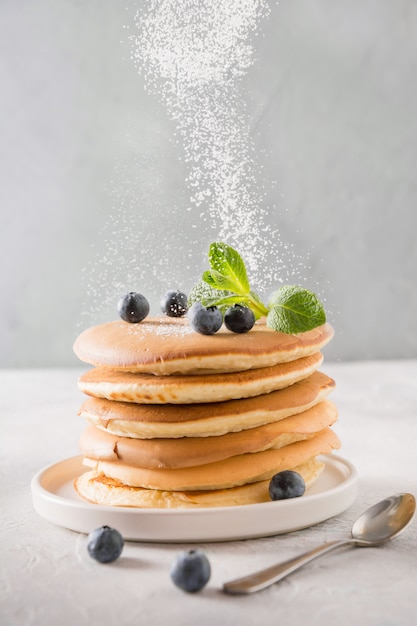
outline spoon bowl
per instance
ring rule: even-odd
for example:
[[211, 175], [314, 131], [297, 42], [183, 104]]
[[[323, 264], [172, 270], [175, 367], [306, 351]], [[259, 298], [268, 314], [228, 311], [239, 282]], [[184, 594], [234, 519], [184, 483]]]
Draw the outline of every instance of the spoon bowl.
[[282, 579], [312, 560], [332, 550], [349, 544], [364, 547], [377, 546], [396, 536], [408, 526], [414, 515], [416, 508], [416, 499], [411, 493], [400, 493], [389, 497], [375, 504], [366, 510], [356, 521], [352, 527], [351, 538], [328, 542], [300, 556], [241, 578], [223, 584], [223, 591], [230, 594], [249, 594], [263, 589]]
[[365, 541], [377, 545], [386, 541], [396, 536], [405, 529], [412, 519], [414, 515], [416, 507], [416, 502], [414, 496], [408, 493], [400, 493], [387, 498], [375, 504], [366, 510], [356, 521], [352, 527], [352, 538], [359, 541]]

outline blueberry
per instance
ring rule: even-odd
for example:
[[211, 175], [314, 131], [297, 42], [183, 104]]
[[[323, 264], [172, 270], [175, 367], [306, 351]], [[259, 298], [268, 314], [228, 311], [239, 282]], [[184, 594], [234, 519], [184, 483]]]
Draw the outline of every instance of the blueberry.
[[273, 476], [269, 484], [269, 493], [271, 500], [278, 500], [299, 497], [303, 495], [305, 491], [305, 482], [302, 476], [297, 472], [290, 470], [285, 470]]
[[252, 329], [255, 322], [255, 317], [251, 309], [245, 306], [234, 304], [225, 313], [224, 321], [227, 328], [231, 331], [237, 333], [245, 333]]
[[92, 531], [88, 536], [88, 543], [87, 548], [91, 557], [102, 563], [107, 563], [115, 561], [122, 553], [124, 542], [123, 538], [119, 531], [108, 526], [103, 526]]
[[188, 312], [188, 316], [192, 329], [201, 334], [210, 335], [216, 333], [220, 328], [223, 321], [221, 311], [216, 307], [205, 307], [199, 302], [195, 302]]
[[173, 317], [180, 317], [186, 315], [188, 308], [187, 299], [187, 295], [180, 291], [174, 291], [170, 290], [160, 299], [160, 304], [162, 312], [168, 316]]
[[147, 299], [141, 294], [134, 292], [130, 292], [120, 299], [117, 306], [118, 313], [123, 320], [132, 323], [137, 323], [145, 319], [149, 312], [150, 308]]
[[170, 574], [172, 580], [176, 586], [187, 592], [195, 592], [200, 590], [206, 585], [210, 578], [211, 573], [211, 569], [209, 561], [205, 554], [200, 550], [188, 550], [178, 554], [171, 565]]

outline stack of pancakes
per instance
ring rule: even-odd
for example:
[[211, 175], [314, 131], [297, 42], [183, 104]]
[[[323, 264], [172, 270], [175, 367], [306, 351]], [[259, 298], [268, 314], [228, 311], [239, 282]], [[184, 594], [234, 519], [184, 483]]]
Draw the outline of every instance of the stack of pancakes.
[[100, 504], [149, 508], [227, 506], [269, 501], [268, 485], [273, 474], [291, 468], [303, 476], [308, 487], [316, 480], [325, 465], [317, 456], [330, 453], [341, 445], [331, 427], [337, 418], [337, 408], [326, 398], [334, 386], [334, 381], [318, 370], [323, 360], [321, 350], [334, 334], [328, 323], [313, 330], [293, 336], [273, 331], [260, 320], [247, 334], [235, 334], [223, 328], [213, 336], [200, 335], [192, 330], [186, 318], [171, 318], [164, 316], [148, 319], [138, 324], [116, 321], [86, 329], [76, 340], [73, 350], [81, 360], [95, 366], [79, 378], [79, 388], [90, 397], [81, 405], [80, 414], [89, 422], [79, 441], [85, 464], [90, 468], [75, 481], [76, 490], [86, 500]]

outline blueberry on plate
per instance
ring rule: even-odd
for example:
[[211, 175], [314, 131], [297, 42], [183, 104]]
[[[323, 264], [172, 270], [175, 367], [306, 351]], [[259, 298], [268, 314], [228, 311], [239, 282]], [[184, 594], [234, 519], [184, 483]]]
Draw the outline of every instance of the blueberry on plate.
[[255, 316], [251, 309], [245, 306], [239, 304], [235, 304], [226, 311], [224, 319], [225, 325], [230, 331], [237, 333], [245, 333], [251, 330], [255, 322]]
[[223, 320], [221, 312], [217, 307], [205, 307], [200, 302], [196, 302], [190, 308], [187, 315], [193, 330], [201, 334], [210, 335], [216, 333], [220, 328], [222, 326]]
[[274, 475], [270, 481], [269, 486], [269, 495], [272, 500], [278, 500], [299, 497], [303, 495], [306, 488], [304, 479], [300, 474], [292, 470], [285, 470]]
[[88, 536], [88, 542], [87, 547], [89, 555], [94, 559], [102, 563], [107, 563], [115, 561], [122, 553], [124, 542], [123, 538], [119, 531], [106, 525], [92, 531]]
[[187, 313], [188, 309], [187, 296], [183, 292], [170, 290], [161, 297], [160, 304], [161, 309], [164, 314], [171, 317], [182, 317]]
[[137, 323], [143, 321], [149, 313], [150, 307], [147, 299], [142, 294], [134, 292], [130, 292], [120, 299], [117, 306], [118, 313], [123, 320], [132, 323]]
[[170, 575], [172, 580], [176, 586], [187, 592], [195, 592], [200, 590], [206, 585], [210, 578], [211, 574], [211, 569], [209, 561], [206, 555], [200, 550], [193, 549], [179, 553], [171, 564]]

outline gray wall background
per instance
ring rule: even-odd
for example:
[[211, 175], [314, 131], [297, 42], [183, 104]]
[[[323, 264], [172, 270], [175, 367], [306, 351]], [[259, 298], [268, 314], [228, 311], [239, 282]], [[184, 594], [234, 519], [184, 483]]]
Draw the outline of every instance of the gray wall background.
[[[112, 238], [128, 237], [113, 216], [121, 197], [138, 206], [133, 228], [140, 228], [143, 241], [187, 244], [189, 222], [186, 210], [171, 215], [167, 206], [180, 205], [186, 194], [184, 179], [186, 174], [174, 136], [175, 128], [162, 105], [146, 93], [142, 79], [130, 61], [125, 26], [141, 2], [109, 0], [0, 0], [0, 112], [1, 126], [0, 159], [1, 254], [0, 367], [16, 367], [77, 365], [72, 349], [73, 338], [85, 325], [114, 317], [114, 310], [100, 308], [100, 290], [87, 294], [88, 272], [107, 270], [98, 281], [105, 282], [114, 269], [114, 259], [97, 267], [94, 262], [112, 248]], [[326, 359], [343, 360], [417, 357], [416, 211], [417, 119], [417, 3], [413, 0], [284, 0], [271, 4], [271, 16], [261, 24], [264, 35], [256, 40], [257, 61], [248, 73], [244, 86], [253, 137], [266, 178], [272, 181], [264, 202], [278, 207], [271, 217], [297, 256], [309, 255], [307, 281], [323, 296], [337, 336], [326, 350]], [[155, 313], [159, 294], [183, 275], [182, 288], [190, 286], [199, 274], [201, 259], [173, 270], [168, 286], [159, 275], [146, 288]], [[161, 274], [174, 263], [161, 260]], [[165, 257], [163, 248], [151, 258]]]

